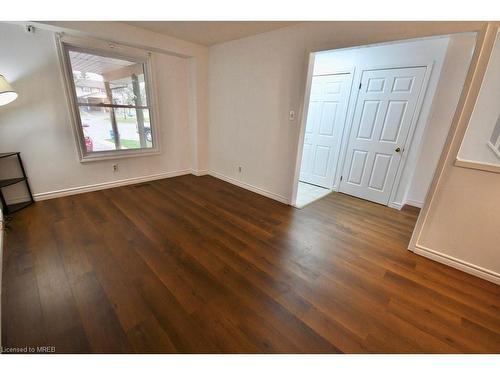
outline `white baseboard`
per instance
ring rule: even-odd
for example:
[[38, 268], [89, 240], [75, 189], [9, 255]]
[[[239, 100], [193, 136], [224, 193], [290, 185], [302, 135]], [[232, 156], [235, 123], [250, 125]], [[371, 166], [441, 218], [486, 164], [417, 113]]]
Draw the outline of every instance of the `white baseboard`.
[[209, 170], [197, 170], [191, 169], [191, 174], [196, 175], [194, 176], [199, 176], [208, 175], [210, 173]]
[[387, 205], [391, 208], [398, 209], [396, 210], [401, 210], [403, 206], [403, 204], [396, 202], [391, 202]]
[[424, 202], [417, 201], [409, 199], [406, 200], [406, 205], [408, 205], [419, 208], [422, 208], [424, 204]]
[[253, 192], [267, 197], [285, 204], [290, 204], [289, 198], [274, 193], [238, 180], [221, 174], [217, 172], [213, 171], [209, 171], [209, 175], [227, 182]]
[[400, 210], [406, 205], [413, 206], [413, 207], [422, 208], [423, 206], [423, 202], [420, 202], [412, 200], [406, 200], [404, 204], [403, 203], [395, 202], [391, 202], [387, 205], [390, 207], [395, 209]]
[[[279, 195], [268, 191], [226, 176], [216, 172], [207, 170], [197, 170], [185, 169], [187, 170], [182, 170], [145, 176], [137, 177], [114, 181], [75, 187], [47, 192], [33, 194], [35, 201], [39, 201], [61, 197], [99, 190], [128, 185], [167, 178], [190, 174], [197, 176], [210, 175], [235, 185], [267, 197], [278, 201], [282, 203], [289, 204], [288, 198]], [[28, 197], [17, 197], [9, 200], [12, 203], [17, 203], [28, 200]]]
[[489, 270], [483, 268], [461, 260], [439, 252], [423, 246], [417, 244], [413, 250], [415, 253], [438, 262], [442, 263], [465, 272], [494, 283], [500, 285], [500, 274], [493, 271]]
[[126, 179], [89, 185], [58, 190], [54, 191], [39, 193], [33, 195], [35, 200], [38, 201], [72, 195], [88, 192], [106, 189], [116, 187], [128, 185], [150, 181], [184, 175], [193, 173], [192, 171], [187, 169], [188, 170], [182, 170], [157, 174]]

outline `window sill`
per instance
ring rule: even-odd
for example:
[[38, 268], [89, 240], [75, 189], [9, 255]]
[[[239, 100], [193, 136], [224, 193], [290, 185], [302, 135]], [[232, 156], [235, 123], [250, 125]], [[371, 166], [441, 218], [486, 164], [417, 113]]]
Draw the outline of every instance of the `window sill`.
[[110, 160], [129, 158], [141, 157], [152, 156], [161, 154], [161, 151], [158, 149], [153, 149], [149, 150], [131, 150], [123, 151], [125, 150], [117, 151], [112, 151], [96, 152], [89, 155], [81, 156], [80, 159], [80, 163], [88, 163], [97, 161]]

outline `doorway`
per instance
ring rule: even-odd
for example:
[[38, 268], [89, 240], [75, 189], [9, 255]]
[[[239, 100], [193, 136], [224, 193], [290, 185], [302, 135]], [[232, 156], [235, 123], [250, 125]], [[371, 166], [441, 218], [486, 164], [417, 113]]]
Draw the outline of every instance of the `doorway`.
[[[449, 45], [454, 36], [450, 35], [311, 53], [304, 103], [292, 198], [292, 204], [299, 208], [332, 192], [340, 192], [398, 209], [407, 204], [421, 208], [445, 139], [446, 131], [440, 131], [440, 141], [424, 144], [427, 123]], [[303, 200], [304, 183], [321, 188], [323, 193]], [[419, 160], [425, 152], [430, 154], [431, 164]]]

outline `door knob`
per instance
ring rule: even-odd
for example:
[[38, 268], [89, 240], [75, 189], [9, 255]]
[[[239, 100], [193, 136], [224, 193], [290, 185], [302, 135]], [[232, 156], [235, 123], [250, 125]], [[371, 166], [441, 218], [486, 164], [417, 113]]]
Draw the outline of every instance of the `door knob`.
[[399, 147], [398, 146], [395, 150], [395, 152], [399, 153], [400, 151], [401, 153], [401, 148]]

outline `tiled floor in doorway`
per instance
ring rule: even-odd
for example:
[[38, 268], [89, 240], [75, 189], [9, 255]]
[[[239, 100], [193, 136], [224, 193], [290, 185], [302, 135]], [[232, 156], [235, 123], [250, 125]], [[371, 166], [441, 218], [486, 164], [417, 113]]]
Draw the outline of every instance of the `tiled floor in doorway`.
[[325, 188], [299, 181], [296, 204], [297, 207], [300, 208], [304, 207], [304, 206], [325, 196], [331, 192], [331, 190]]

